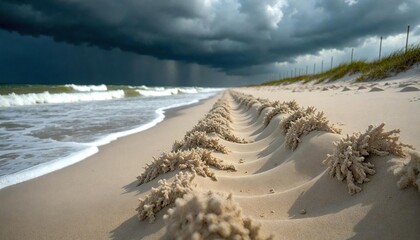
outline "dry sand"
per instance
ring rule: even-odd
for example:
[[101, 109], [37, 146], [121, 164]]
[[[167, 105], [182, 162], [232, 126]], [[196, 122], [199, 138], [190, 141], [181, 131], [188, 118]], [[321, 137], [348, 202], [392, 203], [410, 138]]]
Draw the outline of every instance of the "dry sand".
[[[280, 114], [273, 117], [268, 126], [264, 127], [264, 116], [273, 108], [267, 107], [258, 115], [258, 108], [261, 104], [257, 102], [248, 108], [226, 92], [223, 96], [230, 107], [231, 122], [229, 128], [235, 136], [246, 139], [249, 143], [235, 143], [211, 135], [230, 151], [226, 153], [213, 152], [212, 155], [236, 167], [236, 172], [210, 169], [216, 174], [218, 181], [196, 176], [193, 181], [196, 186], [194, 191], [203, 192], [210, 190], [220, 193], [232, 193], [232, 201], [242, 209], [242, 214], [261, 224], [261, 234], [265, 236], [272, 234], [275, 239], [418, 239], [420, 235], [420, 193], [414, 186], [401, 190], [397, 187], [398, 177], [390, 170], [395, 164], [409, 161], [391, 155], [370, 157], [369, 161], [373, 163], [376, 173], [370, 177], [370, 182], [364, 183], [362, 191], [353, 195], [348, 194], [347, 184], [330, 176], [323, 160], [335, 150], [334, 142], [356, 131], [365, 131], [370, 124], [378, 125], [384, 121], [386, 130], [401, 129], [400, 140], [420, 150], [420, 91], [415, 91], [420, 85], [420, 69], [413, 69], [408, 72], [384, 81], [369, 83], [353, 83], [349, 80], [319, 85], [293, 85], [270, 87], [234, 89], [237, 91], [273, 101], [295, 101], [302, 107], [314, 106], [325, 114], [329, 121], [344, 129], [342, 134], [320, 131], [312, 131], [301, 137], [297, 148], [293, 151], [285, 143], [285, 136], [280, 127], [281, 123], [290, 114]], [[217, 98], [213, 98], [195, 106], [177, 111], [157, 126], [144, 132], [123, 138], [101, 148], [99, 153], [77, 164], [33, 180], [0, 190], [0, 239], [150, 239], [174, 237], [168, 233], [162, 216], [173, 204], [159, 212], [154, 223], [139, 221], [134, 210], [138, 205], [137, 198], [143, 198], [150, 193], [151, 187], [158, 187], [158, 180], [164, 178], [172, 181], [180, 169], [160, 175], [155, 179], [136, 188], [135, 177], [143, 172], [143, 166], [161, 153], [170, 151], [175, 140], [179, 140], [210, 110]], [[382, 91], [370, 91], [379, 87]], [[182, 215], [182, 211], [175, 212]]]

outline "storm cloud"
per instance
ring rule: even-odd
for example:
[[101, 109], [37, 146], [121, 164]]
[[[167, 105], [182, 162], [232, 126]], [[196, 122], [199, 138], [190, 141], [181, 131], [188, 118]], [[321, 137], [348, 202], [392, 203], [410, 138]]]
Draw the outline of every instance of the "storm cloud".
[[172, 60], [203, 65], [220, 70], [229, 74], [246, 74], [245, 69], [264, 69], [276, 62], [293, 62], [297, 56], [308, 54], [316, 54], [323, 49], [341, 49], [345, 47], [360, 45], [365, 38], [381, 35], [385, 37], [402, 32], [408, 23], [414, 26], [420, 25], [420, 0], [319, 0], [315, 1], [305, 0], [294, 1], [280, 0], [185, 0], [181, 1], [137, 0], [53, 0], [21, 1], [3, 0], [0, 4], [0, 28], [17, 32], [23, 35], [39, 36], [43, 35], [52, 37], [55, 41], [79, 45], [95, 46], [105, 49], [117, 49], [166, 60]]

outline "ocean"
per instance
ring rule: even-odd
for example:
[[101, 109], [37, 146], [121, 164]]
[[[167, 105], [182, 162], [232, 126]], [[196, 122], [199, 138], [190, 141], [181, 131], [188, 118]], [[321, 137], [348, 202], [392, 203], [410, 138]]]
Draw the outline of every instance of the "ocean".
[[96, 153], [99, 146], [106, 144], [120, 137], [139, 132], [152, 127], [164, 119], [164, 110], [172, 108], [192, 104], [212, 96], [223, 89], [212, 88], [182, 87], [115, 86], [101, 85], [81, 85], [70, 84], [66, 85], [49, 86], [35, 85], [0, 85], [0, 189], [5, 187], [31, 179], [65, 167], [80, 161]]

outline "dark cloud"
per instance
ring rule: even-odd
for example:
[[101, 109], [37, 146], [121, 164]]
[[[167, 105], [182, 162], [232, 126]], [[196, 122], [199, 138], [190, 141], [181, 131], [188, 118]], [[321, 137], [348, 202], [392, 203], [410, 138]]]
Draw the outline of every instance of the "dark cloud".
[[34, 36], [44, 35], [52, 37], [56, 40], [77, 45], [87, 44], [106, 49], [117, 49], [167, 60], [173, 60], [204, 65], [233, 74], [245, 74], [247, 69], [265, 69], [264, 65], [269, 65], [274, 62], [293, 62], [295, 57], [304, 54], [317, 54], [320, 50], [333, 48], [340, 49], [350, 45], [358, 45], [366, 37], [380, 35], [386, 36], [403, 32], [407, 24], [414, 26], [420, 25], [420, 2], [416, 0], [320, 0], [316, 1], [304, 0], [297, 1], [275, 0], [254, 1], [250, 0], [191, 0], [175, 1], [145, 0], [76, 0], [72, 1], [56, 0], [19, 1], [3, 0], [0, 4], [0, 28]]
[[97, 47], [79, 46], [63, 43], [56, 43], [49, 37], [28, 37], [0, 30], [0, 84], [4, 83], [49, 84], [102, 84], [125, 85], [172, 86], [197, 86], [220, 87], [244, 85], [258, 82], [262, 79], [255, 76], [251, 79], [241, 76], [229, 76], [222, 72], [197, 64], [189, 64], [171, 60], [159, 60], [149, 56], [145, 56], [119, 50], [104, 50]]

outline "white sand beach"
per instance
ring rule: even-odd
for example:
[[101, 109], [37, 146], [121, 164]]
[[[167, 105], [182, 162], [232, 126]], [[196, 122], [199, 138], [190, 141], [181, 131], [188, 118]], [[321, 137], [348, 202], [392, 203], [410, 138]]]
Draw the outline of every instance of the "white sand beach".
[[[205, 238], [217, 235], [225, 237], [291, 239], [417, 239], [420, 234], [420, 188], [411, 177], [405, 184], [396, 185], [401, 179], [394, 170], [419, 161], [417, 154], [401, 143], [420, 149], [420, 69], [414, 68], [409, 71], [383, 81], [356, 83], [350, 80], [321, 84], [299, 84], [232, 89], [194, 106], [170, 112], [169, 117], [151, 129], [118, 140], [101, 148], [99, 153], [77, 164], [38, 178], [0, 190], [0, 239], [142, 239], [175, 238], [182, 233], [197, 234], [192, 236]], [[353, 162], [353, 167], [341, 167], [342, 171], [353, 171], [353, 181], [346, 174], [342, 182], [329, 172], [328, 155], [339, 153], [334, 143], [356, 132], [365, 133], [370, 124], [375, 126], [368, 136], [381, 144], [364, 139], [369, 144], [353, 146], [353, 155], [359, 148], [368, 150], [359, 163]], [[178, 155], [171, 151], [174, 140], [181, 140], [188, 130], [198, 131], [193, 126], [200, 121], [210, 126], [210, 120], [202, 119], [208, 111], [218, 128], [190, 141], [178, 142]], [[179, 173], [196, 173], [194, 179], [181, 174], [175, 187], [170, 185]], [[148, 201], [135, 210], [139, 204], [138, 198]], [[207, 156], [197, 147], [209, 148]], [[301, 127], [297, 123], [299, 119], [306, 119]], [[143, 176], [139, 186], [136, 176]], [[137, 213], [142, 213], [142, 221], [138, 219]], [[311, 105], [315, 108], [303, 113]], [[385, 133], [400, 128], [399, 132]], [[163, 216], [172, 208], [165, 220]], [[367, 176], [359, 176], [361, 170]], [[302, 117], [295, 115], [301, 110]], [[384, 123], [383, 129], [376, 128]], [[166, 178], [166, 183], [158, 181]], [[335, 157], [340, 161], [345, 158]]]

